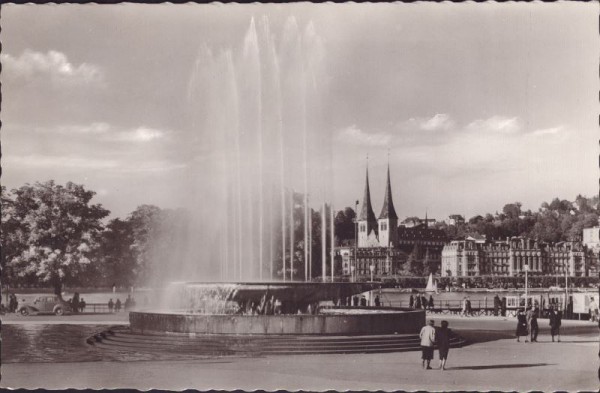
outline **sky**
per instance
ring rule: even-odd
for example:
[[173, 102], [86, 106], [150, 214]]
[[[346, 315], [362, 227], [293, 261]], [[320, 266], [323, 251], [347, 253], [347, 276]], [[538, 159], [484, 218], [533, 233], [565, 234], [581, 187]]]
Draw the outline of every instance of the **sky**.
[[[282, 107], [285, 141], [281, 162], [286, 163], [286, 187], [303, 190], [302, 123], [309, 129], [308, 187], [316, 202], [321, 194], [338, 209], [362, 198], [367, 161], [375, 214], [382, 206], [388, 161], [396, 210], [401, 218], [416, 215], [443, 219], [452, 214], [472, 216], [501, 210], [504, 204], [516, 201], [533, 210], [555, 197], [573, 200], [577, 194], [592, 196], [598, 192], [598, 62], [597, 3], [484, 3], [442, 4], [421, 2], [410, 4], [355, 4], [71, 5], [4, 5], [0, 38], [2, 42], [2, 185], [10, 189], [38, 181], [77, 182], [97, 192], [94, 201], [108, 207], [114, 217], [124, 217], [143, 203], [169, 208], [199, 204], [197, 190], [221, 175], [211, 164], [231, 142], [223, 128], [245, 125], [257, 110], [270, 122]], [[252, 39], [257, 39], [264, 57], [263, 28], [267, 19], [279, 66], [252, 71]], [[229, 63], [241, 90], [220, 88], [227, 85]], [[260, 106], [248, 105], [257, 90], [266, 95]], [[310, 86], [302, 107], [297, 106], [298, 91]], [[264, 173], [279, 163], [260, 160]], [[276, 148], [275, 140], [265, 133], [265, 147]], [[290, 19], [298, 26], [298, 36], [290, 35]], [[301, 39], [304, 51], [294, 49], [294, 39]], [[252, 85], [253, 75], [260, 75], [263, 81]], [[248, 159], [245, 164], [252, 169], [259, 162]], [[279, 93], [268, 93], [279, 82]], [[298, 67], [309, 70], [307, 74], [297, 74]], [[242, 144], [241, 151], [255, 149]]]

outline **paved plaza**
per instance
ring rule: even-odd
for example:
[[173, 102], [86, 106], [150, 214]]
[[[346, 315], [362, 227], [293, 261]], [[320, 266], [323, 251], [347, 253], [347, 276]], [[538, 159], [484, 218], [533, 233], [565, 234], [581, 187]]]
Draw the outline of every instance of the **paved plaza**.
[[[6, 363], [2, 365], [2, 387], [44, 388], [135, 388], [144, 390], [153, 388], [172, 389], [225, 389], [348, 390], [490, 390], [598, 390], [598, 330], [592, 323], [581, 321], [564, 321], [562, 343], [551, 343], [548, 334], [547, 320], [540, 320], [541, 332], [538, 343], [517, 343], [513, 336], [515, 320], [494, 317], [464, 318], [453, 316], [433, 316], [437, 323], [446, 318], [454, 330], [472, 341], [470, 345], [450, 351], [447, 370], [422, 370], [419, 352], [376, 354], [267, 356], [263, 357], [222, 357], [175, 361], [147, 361]], [[18, 319], [10, 317], [11, 322], [29, 324], [36, 319]], [[51, 318], [39, 317], [38, 323]], [[69, 323], [68, 317], [61, 317], [63, 321]], [[101, 317], [93, 316], [99, 324]]]

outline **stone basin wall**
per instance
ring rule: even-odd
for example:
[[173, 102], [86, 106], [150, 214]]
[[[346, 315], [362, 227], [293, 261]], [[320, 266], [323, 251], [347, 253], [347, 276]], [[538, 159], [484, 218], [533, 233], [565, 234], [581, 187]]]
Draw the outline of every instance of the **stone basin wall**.
[[[379, 313], [336, 315], [215, 315], [138, 312], [129, 312], [130, 330], [135, 333], [180, 333], [219, 334], [296, 335], [359, 335], [396, 334], [417, 334], [425, 323], [425, 311], [399, 308], [381, 308]], [[354, 313], [361, 308], [353, 307]]]

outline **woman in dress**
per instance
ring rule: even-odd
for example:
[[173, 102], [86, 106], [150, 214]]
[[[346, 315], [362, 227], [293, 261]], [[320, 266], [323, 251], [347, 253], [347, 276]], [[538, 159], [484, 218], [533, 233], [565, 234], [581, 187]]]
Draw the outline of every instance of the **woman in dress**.
[[436, 342], [438, 346], [439, 355], [440, 363], [440, 369], [445, 371], [445, 367], [448, 355], [450, 344], [450, 338], [451, 332], [448, 328], [448, 322], [444, 320], [441, 323], [441, 327], [436, 333]]
[[529, 342], [528, 341], [527, 337], [528, 335], [527, 317], [524, 308], [520, 308], [517, 314], [517, 326], [516, 333], [517, 341], [520, 342], [520, 336], [525, 336], [525, 342]]
[[558, 342], [560, 342], [560, 329], [562, 316], [560, 312], [561, 311], [556, 312], [554, 305], [552, 305], [549, 314], [549, 324], [550, 322], [552, 340], [554, 343], [554, 336], [558, 334]]

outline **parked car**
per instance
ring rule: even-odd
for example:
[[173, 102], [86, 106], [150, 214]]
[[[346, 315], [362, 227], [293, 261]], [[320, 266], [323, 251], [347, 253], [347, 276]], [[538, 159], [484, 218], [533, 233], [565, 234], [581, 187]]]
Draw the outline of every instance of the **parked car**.
[[41, 296], [38, 296], [33, 302], [24, 300], [19, 303], [17, 310], [18, 313], [25, 316], [30, 314], [51, 313], [58, 315], [62, 315], [65, 313], [69, 313], [72, 311], [69, 303], [63, 300], [56, 295], [45, 295]]

